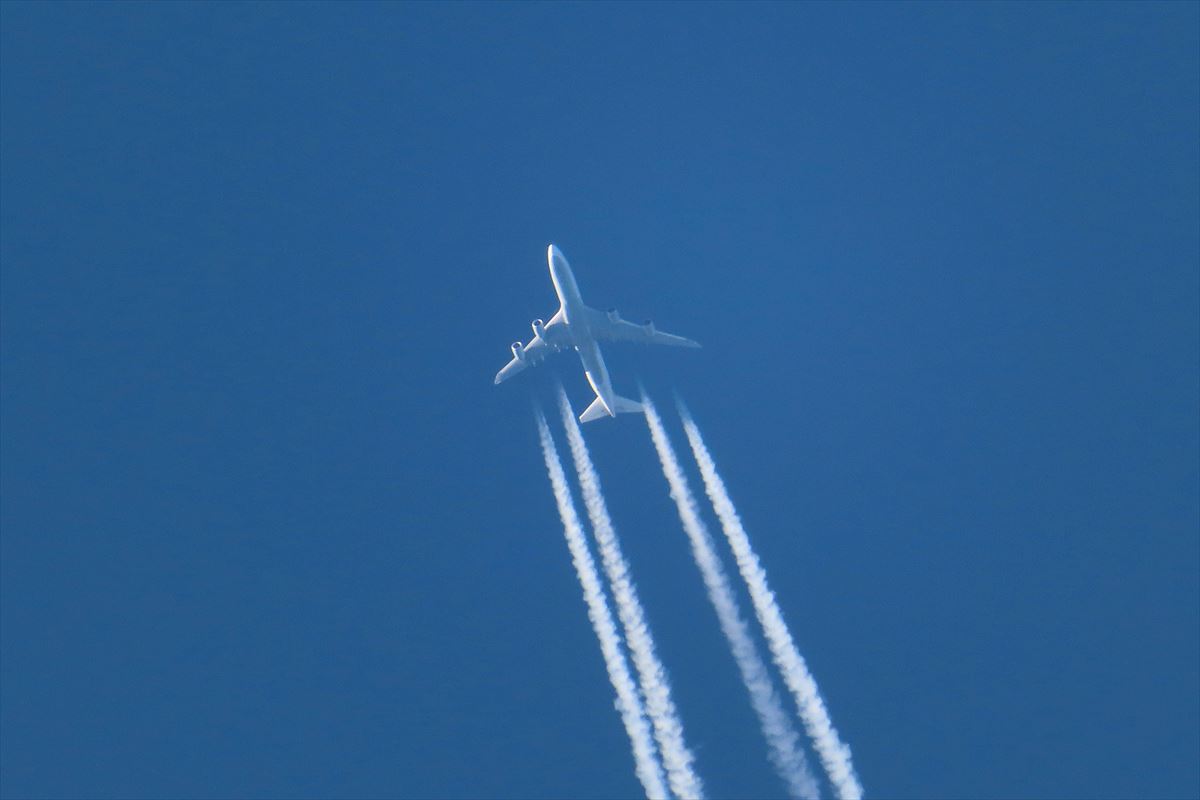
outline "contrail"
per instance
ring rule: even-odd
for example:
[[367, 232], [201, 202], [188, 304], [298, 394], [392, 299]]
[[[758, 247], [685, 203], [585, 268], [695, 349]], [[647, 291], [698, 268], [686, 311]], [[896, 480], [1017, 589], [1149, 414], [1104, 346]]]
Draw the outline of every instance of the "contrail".
[[717, 614], [721, 628], [729, 644], [769, 745], [771, 759], [792, 796], [812, 800], [818, 797], [817, 785], [799, 745], [799, 735], [783, 708], [763, 660], [741, 615], [737, 602], [684, 474], [653, 404], [643, 390], [642, 400], [649, 429], [680, 517], [691, 544], [693, 555]]
[[787, 627], [763, 569], [696, 424], [683, 402], [677, 398], [678, 407], [689, 443], [701, 472], [707, 494], [714, 507], [735, 557], [740, 572], [748, 588], [758, 619], [764, 630], [773, 658], [797, 704], [803, 724], [839, 798], [843, 800], [860, 800], [863, 789], [854, 771], [849, 747], [840, 741], [817, 686]]
[[625, 638], [640, 679], [640, 684], [646, 707], [664, 763], [671, 789], [677, 797], [689, 799], [703, 797], [703, 785], [693, 766], [694, 756], [685, 743], [682, 724], [672, 699], [666, 671], [656, 654], [654, 640], [648, 625], [602, 493], [598, 476], [562, 385], [558, 387], [560, 409], [587, 511], [596, 539], [601, 560], [625, 634]]
[[669, 796], [654, 744], [626, 658], [620, 647], [620, 637], [603, 591], [600, 578], [586, 542], [584, 531], [577, 514], [558, 453], [542, 411], [537, 408], [536, 413], [541, 446], [567, 542], [588, 609], [588, 615], [600, 644], [610, 680], [617, 694], [616, 705], [631, 741], [637, 774], [649, 800], [658, 800]]

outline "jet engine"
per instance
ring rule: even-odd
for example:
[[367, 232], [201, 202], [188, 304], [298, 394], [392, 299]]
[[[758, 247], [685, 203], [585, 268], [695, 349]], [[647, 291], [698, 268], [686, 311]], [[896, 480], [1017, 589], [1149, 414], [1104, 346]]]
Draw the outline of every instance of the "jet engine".
[[646, 320], [643, 326], [647, 333], [652, 334], [656, 332], [655, 326], [652, 320]]
[[535, 319], [532, 323], [532, 329], [536, 338], [541, 339], [545, 342], [545, 329], [543, 320], [539, 319]]
[[520, 362], [524, 362], [526, 358], [524, 347], [520, 341], [512, 343], [511, 349], [514, 357]]

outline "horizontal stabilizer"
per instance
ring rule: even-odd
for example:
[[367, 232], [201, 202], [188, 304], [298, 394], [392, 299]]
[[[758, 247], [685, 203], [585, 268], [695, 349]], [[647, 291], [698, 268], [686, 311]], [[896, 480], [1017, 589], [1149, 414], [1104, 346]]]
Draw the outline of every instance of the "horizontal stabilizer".
[[602, 417], [611, 415], [601, 399], [597, 397], [580, 416], [581, 422], [589, 422]]
[[580, 421], [586, 423], [607, 416], [615, 416], [620, 413], [638, 413], [643, 411], [642, 403], [630, 399], [614, 395], [613, 400], [614, 408], [610, 409], [600, 397], [596, 398], [580, 416]]
[[643, 405], [638, 401], [614, 395], [613, 398], [615, 405], [615, 413], [643, 413]]

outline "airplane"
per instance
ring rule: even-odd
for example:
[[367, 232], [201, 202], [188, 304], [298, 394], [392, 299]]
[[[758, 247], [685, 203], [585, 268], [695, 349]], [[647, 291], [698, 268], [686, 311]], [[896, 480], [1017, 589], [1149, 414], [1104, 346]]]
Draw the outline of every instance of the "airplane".
[[573, 348], [579, 355], [588, 381], [597, 397], [578, 418], [585, 423], [604, 417], [614, 417], [621, 413], [641, 412], [643, 405], [639, 402], [616, 395], [598, 344], [599, 340], [618, 340], [698, 348], [699, 344], [691, 339], [659, 331], [650, 320], [640, 325], [622, 319], [615, 308], [604, 312], [588, 306], [584, 303], [569, 265], [559, 248], [551, 244], [546, 252], [551, 279], [560, 303], [559, 310], [546, 322], [538, 318], [532, 322], [533, 338], [527, 346], [518, 341], [511, 345], [513, 359], [495, 376], [495, 384], [499, 384], [528, 367], [540, 364], [548, 355]]

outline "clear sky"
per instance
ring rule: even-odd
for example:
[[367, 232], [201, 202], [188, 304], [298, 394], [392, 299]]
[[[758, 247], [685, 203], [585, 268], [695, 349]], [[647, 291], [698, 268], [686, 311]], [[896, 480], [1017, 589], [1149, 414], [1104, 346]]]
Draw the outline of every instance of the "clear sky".
[[[544, 251], [553, 240], [571, 260], [586, 300], [703, 341], [704, 351], [606, 349], [617, 391], [633, 395], [642, 379], [683, 447], [669, 392], [679, 390], [701, 425], [871, 797], [1194, 797], [1200, 794], [1200, 4], [808, 4], [65, 4], [0, 2], [0, 793], [5, 797], [622, 797], [640, 791], [542, 467], [530, 406], [561, 377], [578, 411], [591, 400], [577, 363], [568, 357], [498, 388], [491, 380], [531, 321], [555, 311]], [[585, 429], [704, 779], [718, 798], [782, 796], [641, 422], [635, 415]]]

